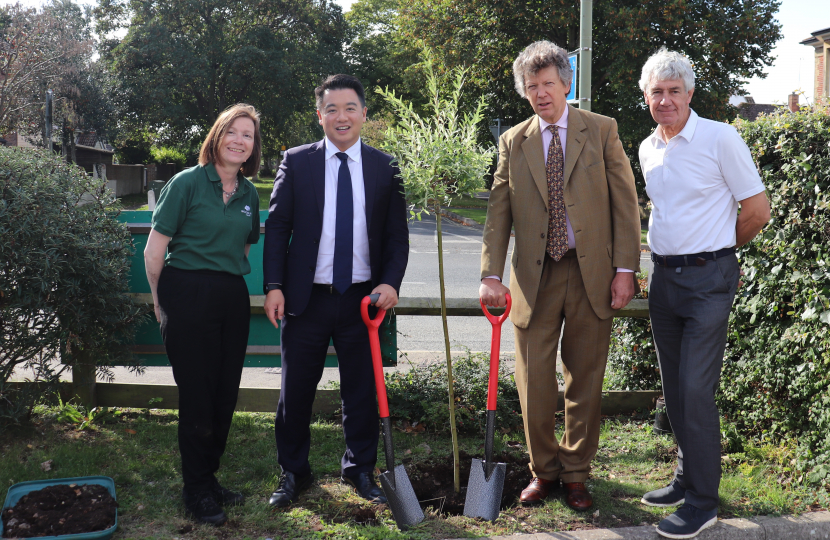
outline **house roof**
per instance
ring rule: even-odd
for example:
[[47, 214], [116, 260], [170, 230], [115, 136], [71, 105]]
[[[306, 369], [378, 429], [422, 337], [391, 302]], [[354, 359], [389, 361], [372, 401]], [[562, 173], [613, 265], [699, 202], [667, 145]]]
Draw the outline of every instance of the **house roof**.
[[824, 29], [811, 32], [811, 36], [801, 41], [800, 44], [805, 45], [815, 45], [826, 40], [830, 41], [830, 27]]
[[770, 114], [783, 109], [783, 106], [779, 106], [770, 104], [764, 104], [750, 103], [746, 102], [738, 106], [738, 115], [743, 118], [749, 121], [755, 121], [760, 114]]

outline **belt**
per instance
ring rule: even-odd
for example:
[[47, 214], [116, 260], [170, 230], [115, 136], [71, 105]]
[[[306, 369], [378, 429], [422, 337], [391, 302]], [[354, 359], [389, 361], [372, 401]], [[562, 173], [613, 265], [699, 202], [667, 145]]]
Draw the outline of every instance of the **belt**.
[[735, 253], [735, 247], [729, 247], [713, 252], [706, 252], [684, 255], [680, 255], [664, 256], [651, 253], [651, 260], [656, 264], [660, 266], [675, 267], [690, 266], [695, 265], [700, 266], [704, 266], [708, 260], [716, 260], [721, 257], [727, 256]]
[[[337, 290], [335, 289], [333, 284], [324, 284], [312, 283], [312, 289], [317, 291], [324, 292], [327, 294], [335, 294], [335, 293], [339, 294]], [[363, 285], [371, 282], [368, 281], [364, 281], [366, 282], [352, 283], [352, 286], [359, 285]]]

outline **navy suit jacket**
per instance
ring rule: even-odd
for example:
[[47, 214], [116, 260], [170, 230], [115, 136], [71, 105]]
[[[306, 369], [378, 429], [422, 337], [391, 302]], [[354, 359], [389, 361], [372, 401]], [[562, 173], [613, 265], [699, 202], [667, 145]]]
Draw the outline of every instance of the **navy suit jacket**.
[[[263, 257], [264, 283], [281, 283], [285, 301], [285, 313], [294, 316], [302, 314], [308, 304], [314, 278], [322, 229], [325, 198], [325, 142], [318, 142], [287, 150], [276, 176], [269, 207], [269, 216], [266, 220]], [[361, 142], [361, 163], [363, 168], [366, 208], [366, 215], [372, 287], [384, 282], [399, 291], [408, 260], [409, 243], [406, 206], [398, 167], [392, 166], [393, 157]]]

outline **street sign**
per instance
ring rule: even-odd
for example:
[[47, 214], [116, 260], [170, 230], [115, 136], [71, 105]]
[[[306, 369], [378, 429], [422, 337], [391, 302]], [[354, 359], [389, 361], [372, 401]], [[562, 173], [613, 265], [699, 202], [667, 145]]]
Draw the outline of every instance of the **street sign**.
[[576, 93], [577, 81], [577, 62], [578, 52], [570, 53], [568, 58], [572, 71], [572, 78], [571, 83], [570, 90], [566, 97], [568, 103], [576, 104], [578, 101]]

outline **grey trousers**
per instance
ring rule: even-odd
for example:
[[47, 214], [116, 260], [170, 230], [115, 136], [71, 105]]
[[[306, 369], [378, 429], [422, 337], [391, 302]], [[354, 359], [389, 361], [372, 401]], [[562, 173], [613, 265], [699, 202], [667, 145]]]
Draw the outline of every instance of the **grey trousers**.
[[718, 507], [718, 491], [721, 474], [719, 413], [714, 398], [721, 371], [727, 335], [727, 323], [739, 279], [740, 268], [734, 253], [701, 266], [671, 267], [655, 266], [649, 291], [649, 311], [656, 346], [668, 416], [679, 447], [675, 479], [686, 491], [685, 502], [703, 510], [712, 510]]

